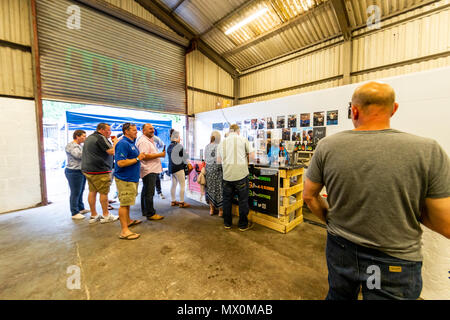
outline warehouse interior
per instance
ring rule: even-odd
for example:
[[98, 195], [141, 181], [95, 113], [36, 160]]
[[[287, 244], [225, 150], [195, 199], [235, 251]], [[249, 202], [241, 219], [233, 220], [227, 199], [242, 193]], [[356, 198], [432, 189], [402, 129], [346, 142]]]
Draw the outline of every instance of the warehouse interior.
[[[0, 0], [0, 125], [4, 130], [0, 142], [3, 151], [0, 155], [0, 299], [153, 300], [323, 300], [328, 290], [325, 251], [327, 228], [302, 202], [297, 207], [296, 225], [283, 232], [259, 223], [249, 232], [224, 232], [222, 218], [209, 215], [209, 209], [196, 188], [189, 189], [188, 209], [172, 208], [169, 200], [155, 200], [155, 209], [166, 218], [161, 221], [145, 222], [135, 228], [143, 235], [138, 241], [120, 241], [118, 224], [93, 225], [70, 219], [67, 197], [50, 198], [45, 132], [44, 103], [78, 104], [144, 112], [173, 120], [183, 135], [182, 142], [193, 162], [202, 158], [211, 133], [217, 124], [244, 123], [248, 119], [264, 119], [334, 110], [339, 117], [339, 125], [327, 125], [327, 136], [353, 128], [347, 113], [353, 90], [362, 83], [373, 80], [384, 80], [396, 90], [400, 109], [392, 123], [394, 128], [436, 140], [449, 155], [450, 143], [448, 138], [450, 55], [450, 0], [52, 0]], [[449, 282], [450, 240], [423, 226], [423, 288], [419, 298], [426, 300], [450, 299]], [[74, 289], [67, 284], [73, 265], [81, 269], [81, 285]], [[141, 216], [139, 200], [131, 209], [131, 217], [138, 220]], [[170, 182], [163, 180], [163, 193], [169, 194]], [[67, 124], [56, 126], [69, 137]]]

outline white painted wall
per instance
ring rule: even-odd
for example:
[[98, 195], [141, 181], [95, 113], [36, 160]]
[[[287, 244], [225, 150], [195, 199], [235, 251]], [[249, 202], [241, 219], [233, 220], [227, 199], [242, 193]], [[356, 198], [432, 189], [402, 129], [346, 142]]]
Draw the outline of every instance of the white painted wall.
[[[393, 118], [391, 124], [393, 128], [418, 135], [433, 138], [438, 142], [450, 156], [450, 128], [449, 124], [450, 114], [450, 67], [412, 74], [383, 79], [395, 89], [400, 107], [397, 113]], [[323, 111], [339, 110], [339, 126], [327, 126], [327, 136], [344, 130], [353, 129], [352, 121], [347, 118], [347, 108], [353, 92], [359, 83], [345, 86], [333, 88], [266, 101], [196, 114], [195, 130], [196, 142], [196, 157], [199, 157], [199, 150], [204, 148], [209, 142], [210, 133], [212, 129], [212, 123], [229, 121], [231, 123], [248, 119], [260, 118], [272, 116], [275, 121], [278, 115], [284, 115]], [[423, 264], [423, 289], [421, 297], [425, 299], [450, 299], [450, 240], [424, 227], [423, 244], [424, 259]]]
[[4, 98], [0, 98], [0, 108], [1, 112], [0, 123], [1, 130], [0, 139], [0, 213], [31, 207], [36, 205], [41, 202], [40, 177], [37, 141], [38, 141], [35, 111], [35, 102], [31, 100], [27, 100]]

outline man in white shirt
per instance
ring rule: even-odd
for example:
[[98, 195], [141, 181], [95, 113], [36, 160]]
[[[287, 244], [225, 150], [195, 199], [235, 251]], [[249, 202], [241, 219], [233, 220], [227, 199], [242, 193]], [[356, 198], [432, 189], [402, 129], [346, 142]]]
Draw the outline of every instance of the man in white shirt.
[[249, 144], [248, 140], [240, 136], [240, 130], [238, 125], [234, 124], [230, 126], [229, 135], [218, 145], [218, 163], [222, 163], [223, 173], [223, 208], [224, 226], [226, 230], [231, 229], [232, 221], [232, 216], [231, 212], [233, 196], [237, 191], [239, 202], [239, 222], [238, 226], [240, 231], [246, 231], [252, 228], [253, 224], [248, 221], [249, 206], [248, 201], [249, 192], [248, 165], [249, 157], [253, 157], [254, 153]]

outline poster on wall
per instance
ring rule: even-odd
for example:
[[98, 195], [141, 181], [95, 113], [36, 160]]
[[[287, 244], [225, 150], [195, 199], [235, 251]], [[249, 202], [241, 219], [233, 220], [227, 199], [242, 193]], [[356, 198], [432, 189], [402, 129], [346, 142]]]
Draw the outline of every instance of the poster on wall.
[[304, 113], [300, 115], [300, 127], [310, 127], [310, 113]]
[[286, 141], [290, 141], [291, 139], [291, 129], [289, 128], [286, 128], [282, 129], [282, 140]]
[[241, 121], [237, 121], [236, 124], [236, 126], [237, 124], [239, 128], [242, 129], [242, 122]]
[[308, 128], [304, 128], [302, 134], [302, 150], [308, 151], [312, 151], [313, 149], [313, 141], [314, 135], [312, 126]]
[[323, 112], [316, 112], [314, 113], [313, 126], [324, 126], [324, 124], [325, 112], [321, 111]]
[[320, 140], [324, 138], [326, 135], [326, 127], [314, 127], [313, 132], [313, 145], [314, 149], [315, 149]]
[[257, 123], [258, 120], [256, 119], [252, 119], [251, 122], [251, 128], [252, 130], [256, 130], [258, 128]]
[[274, 129], [274, 123], [272, 117], [267, 117], [267, 129]]
[[212, 126], [212, 130], [221, 131], [223, 130], [223, 123], [213, 123]]
[[297, 115], [289, 115], [288, 118], [288, 127], [291, 128], [296, 128], [297, 126]]
[[285, 116], [278, 116], [277, 119], [277, 128], [280, 129], [285, 128]]
[[327, 111], [327, 125], [338, 125], [338, 110], [334, 110], [332, 111]]
[[244, 126], [249, 127], [250, 127], [251, 121], [250, 119], [246, 119], [245, 121], [244, 119]]
[[258, 129], [265, 129], [266, 126], [266, 122], [264, 118], [260, 118], [259, 120], [258, 118]]
[[231, 125], [227, 122], [224, 122], [223, 124], [223, 128], [224, 130], [228, 130], [230, 126]]
[[293, 128], [292, 131], [291, 141], [301, 142], [302, 141], [302, 137], [301, 132], [302, 130], [297, 128]]

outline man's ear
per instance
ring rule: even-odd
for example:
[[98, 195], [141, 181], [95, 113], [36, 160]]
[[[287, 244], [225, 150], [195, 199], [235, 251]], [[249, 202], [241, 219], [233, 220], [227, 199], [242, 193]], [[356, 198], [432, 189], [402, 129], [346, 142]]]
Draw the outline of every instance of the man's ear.
[[354, 120], [358, 120], [359, 116], [359, 111], [353, 104], [351, 107], [352, 115], [352, 119]]
[[394, 103], [394, 106], [393, 111], [391, 115], [391, 117], [396, 113], [399, 107], [399, 104], [398, 103]]

